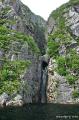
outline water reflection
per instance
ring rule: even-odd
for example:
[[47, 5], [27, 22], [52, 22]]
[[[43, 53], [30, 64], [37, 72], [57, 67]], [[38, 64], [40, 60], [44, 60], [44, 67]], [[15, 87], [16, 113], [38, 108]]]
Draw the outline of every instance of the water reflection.
[[23, 107], [14, 107], [14, 108], [12, 107], [0, 109], [0, 120], [79, 120], [79, 105], [67, 105], [51, 104], [29, 104]]

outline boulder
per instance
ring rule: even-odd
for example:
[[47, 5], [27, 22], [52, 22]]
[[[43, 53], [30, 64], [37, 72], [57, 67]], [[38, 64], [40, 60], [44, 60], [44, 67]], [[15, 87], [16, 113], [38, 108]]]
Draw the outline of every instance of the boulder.
[[49, 63], [49, 59], [50, 59], [48, 55], [46, 54], [42, 56], [41, 60], [47, 63], [48, 64]]
[[18, 94], [14, 99], [16, 101], [22, 100], [23, 99], [21, 95]]
[[25, 103], [21, 100], [14, 101], [12, 100], [8, 102], [7, 101], [6, 106], [23, 106], [24, 104]]
[[6, 106], [6, 102], [10, 99], [9, 98], [8, 94], [4, 93], [0, 96], [0, 107], [5, 107]]
[[0, 97], [0, 104], [2, 101], [6, 101], [5, 102], [9, 100], [9, 98], [8, 94], [4, 92]]

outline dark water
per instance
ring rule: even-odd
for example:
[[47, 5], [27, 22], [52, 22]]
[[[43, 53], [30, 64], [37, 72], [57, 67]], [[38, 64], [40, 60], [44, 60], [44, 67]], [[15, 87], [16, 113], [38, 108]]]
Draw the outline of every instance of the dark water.
[[79, 105], [66, 105], [50, 104], [30, 104], [23, 107], [19, 107], [15, 108], [12, 107], [0, 109], [0, 120], [79, 120]]

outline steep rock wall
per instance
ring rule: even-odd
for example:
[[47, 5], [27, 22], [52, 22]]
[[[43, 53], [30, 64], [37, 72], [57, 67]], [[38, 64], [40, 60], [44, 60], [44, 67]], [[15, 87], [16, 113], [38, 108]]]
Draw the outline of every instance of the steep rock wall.
[[[48, 102], [61, 103], [65, 103], [63, 104], [70, 103], [79, 103], [79, 71], [78, 73], [79, 65], [78, 61], [79, 57], [79, 36], [79, 1], [72, 0], [67, 3], [56, 10], [52, 12], [48, 20], [48, 25], [47, 27], [49, 36], [48, 41], [48, 45], [47, 52], [50, 56], [51, 57], [48, 68], [48, 81], [47, 94], [47, 98]], [[71, 57], [72, 56], [74, 57]]]
[[[44, 20], [40, 17], [33, 14], [28, 7], [23, 4], [22, 4], [20, 0], [2, 0], [2, 3], [0, 0], [0, 23], [1, 27], [3, 27], [0, 32], [2, 32], [2, 29], [5, 27], [12, 31], [11, 32], [7, 34], [5, 32], [6, 36], [11, 35], [12, 35], [12, 38], [10, 38], [11, 42], [8, 45], [9, 50], [5, 53], [3, 49], [1, 47], [0, 52], [0, 59], [2, 59], [2, 57], [6, 56], [7, 60], [9, 60], [15, 62], [18, 60], [19, 61], [27, 61], [27, 60], [31, 62], [31, 63], [26, 71], [26, 68], [23, 73], [20, 75], [20, 79], [22, 83], [22, 86], [19, 87], [19, 91], [18, 91], [20, 95], [22, 95], [23, 98], [26, 103], [38, 102], [39, 96], [40, 85], [41, 75], [41, 54], [44, 54], [45, 52], [45, 24], [46, 24]], [[24, 35], [28, 35], [27, 40], [28, 42], [22, 40], [26, 38], [22, 35]], [[16, 95], [13, 91], [12, 96], [16, 96], [17, 92], [16, 90]], [[33, 37], [35, 39], [32, 39], [29, 35]], [[3, 45], [5, 44], [4, 42]], [[42, 52], [37, 52], [40, 51]], [[1, 65], [2, 67], [2, 62]], [[3, 91], [6, 92], [8, 91]], [[31, 41], [31, 45], [30, 43]], [[36, 47], [36, 51], [35, 49]], [[17, 38], [19, 39], [16, 39]], [[18, 70], [19, 72], [19, 69]]]

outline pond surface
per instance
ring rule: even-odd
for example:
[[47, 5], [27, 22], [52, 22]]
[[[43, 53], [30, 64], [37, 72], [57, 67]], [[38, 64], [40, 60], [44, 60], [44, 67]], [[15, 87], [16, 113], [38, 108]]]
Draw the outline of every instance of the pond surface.
[[0, 109], [0, 120], [79, 120], [79, 105], [70, 105], [54, 104], [29, 104], [23, 107], [11, 107]]

